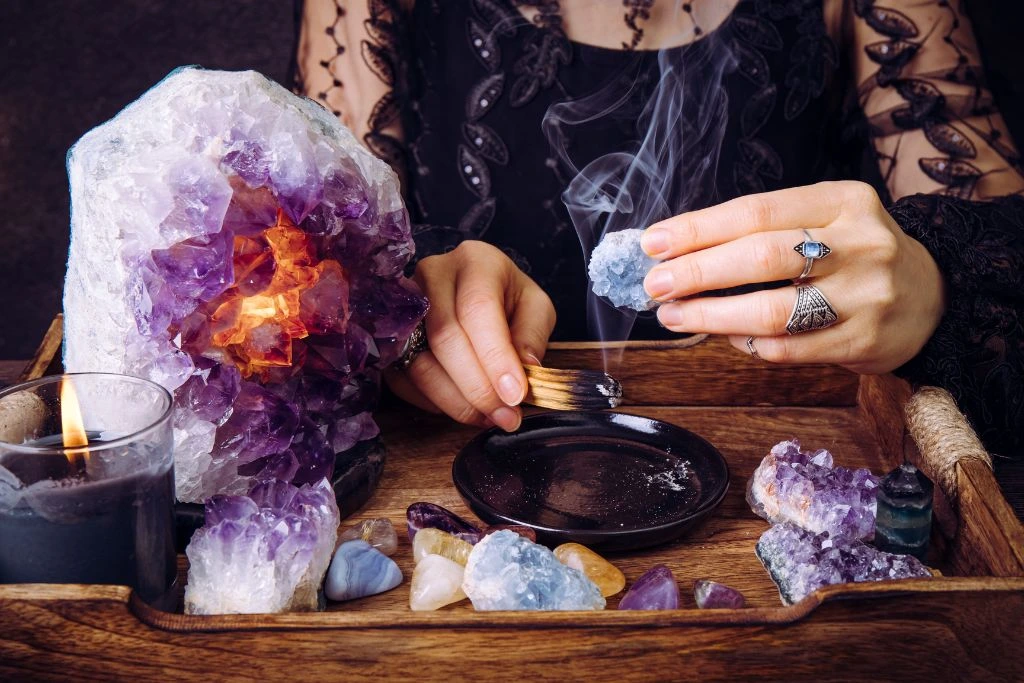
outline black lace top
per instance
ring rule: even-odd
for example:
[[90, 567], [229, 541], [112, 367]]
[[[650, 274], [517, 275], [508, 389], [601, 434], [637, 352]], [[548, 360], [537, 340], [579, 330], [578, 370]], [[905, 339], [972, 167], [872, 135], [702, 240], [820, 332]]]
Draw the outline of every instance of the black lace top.
[[[951, 299], [941, 326], [920, 356], [901, 370], [913, 379], [950, 388], [992, 449], [1019, 453], [1024, 440], [1024, 200], [1012, 196], [1024, 188], [1020, 160], [981, 80], [977, 52], [964, 16], [949, 2], [785, 0], [575, 2], [569, 0], [419, 0], [408, 7], [396, 0], [307, 0], [299, 54], [300, 88], [331, 108], [402, 175], [420, 257], [449, 250], [465, 239], [481, 239], [497, 245], [550, 294], [559, 314], [555, 338], [582, 339], [598, 334], [587, 327], [585, 255], [601, 228], [645, 227], [656, 220], [741, 195], [850, 176], [851, 130], [871, 141], [884, 187], [896, 201], [891, 211], [902, 227], [930, 250], [946, 276]], [[597, 210], [609, 188], [632, 189], [630, 206], [615, 205], [610, 218]], [[652, 322], [639, 322], [634, 337], [662, 334]], [[602, 216], [588, 224], [580, 214]], [[635, 160], [609, 167], [608, 160]]]

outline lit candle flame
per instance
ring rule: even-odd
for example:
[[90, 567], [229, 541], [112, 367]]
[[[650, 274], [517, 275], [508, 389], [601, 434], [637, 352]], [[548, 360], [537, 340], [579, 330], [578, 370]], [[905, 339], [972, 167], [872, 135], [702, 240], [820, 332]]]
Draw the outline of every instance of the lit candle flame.
[[[65, 448], [75, 448], [87, 446], [88, 440], [85, 430], [79, 402], [77, 396], [70, 379], [64, 379], [61, 384], [60, 394], [61, 402], [61, 419], [63, 444]], [[69, 451], [67, 455], [69, 460], [74, 460], [74, 456], [86, 451]]]

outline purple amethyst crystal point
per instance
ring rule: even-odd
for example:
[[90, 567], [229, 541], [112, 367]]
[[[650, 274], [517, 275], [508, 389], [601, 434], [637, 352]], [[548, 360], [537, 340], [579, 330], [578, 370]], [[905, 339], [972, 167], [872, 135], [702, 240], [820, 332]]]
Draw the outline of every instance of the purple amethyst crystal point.
[[702, 609], [715, 609], [719, 608], [736, 609], [745, 607], [745, 598], [739, 591], [720, 583], [707, 580], [697, 580], [694, 585], [694, 595], [697, 606]]
[[208, 361], [203, 369], [198, 368], [176, 393], [176, 405], [183, 409], [188, 410], [202, 420], [218, 423], [226, 417], [240, 391], [241, 377], [236, 367], [232, 365], [217, 364]]
[[333, 554], [340, 519], [333, 490], [326, 480], [298, 487], [286, 482], [262, 482], [246, 496], [215, 496], [207, 502], [205, 524], [194, 534], [186, 551], [190, 564], [185, 595], [185, 611], [191, 614], [269, 613], [293, 610], [312, 610], [318, 607], [318, 591]]
[[814, 591], [827, 585], [906, 578], [930, 577], [932, 572], [913, 556], [886, 553], [849, 536], [834, 536], [828, 532], [814, 533], [790, 523], [774, 525], [762, 535], [756, 546], [756, 553], [778, 587], [783, 604], [795, 604]]
[[358, 454], [379, 431], [373, 420], [383, 370], [395, 360], [427, 308], [425, 296], [402, 274], [415, 249], [397, 177], [387, 164], [374, 156], [329, 111], [253, 72], [223, 72], [186, 68], [176, 70], [112, 120], [84, 136], [69, 153], [68, 166], [73, 200], [71, 245], [65, 291], [65, 365], [69, 371], [121, 372], [150, 378], [175, 393], [175, 475], [178, 500], [201, 503], [215, 494], [237, 494], [268, 478], [302, 483], [346, 480], [356, 498], [377, 484], [354, 471], [366, 465]]
[[[223, 293], [234, 281], [232, 254], [233, 236], [226, 231], [211, 235], [205, 235], [174, 244], [166, 249], [155, 249], [151, 253], [159, 275], [166, 283], [179, 302], [211, 300]], [[194, 303], [185, 314], [195, 309]]]
[[824, 531], [853, 538], [869, 540], [874, 536], [878, 479], [867, 469], [852, 469], [832, 466], [832, 456], [827, 450], [801, 451], [798, 440], [782, 442], [773, 447], [754, 472], [748, 483], [747, 501], [755, 513], [774, 524], [790, 522], [815, 533]]
[[659, 610], [678, 609], [680, 602], [680, 594], [678, 586], [670, 569], [664, 565], [656, 565], [641, 576], [633, 585], [620, 601], [618, 609], [623, 610]]
[[419, 530], [425, 528], [435, 528], [455, 536], [470, 543], [475, 544], [481, 539], [483, 535], [480, 529], [444, 507], [428, 502], [417, 502], [409, 506], [407, 510], [407, 525], [409, 538], [411, 542]]

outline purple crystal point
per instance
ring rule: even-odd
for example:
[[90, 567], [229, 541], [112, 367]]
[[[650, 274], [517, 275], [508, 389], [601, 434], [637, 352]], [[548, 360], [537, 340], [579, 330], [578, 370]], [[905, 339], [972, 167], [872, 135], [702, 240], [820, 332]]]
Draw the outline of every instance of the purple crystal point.
[[723, 584], [707, 580], [697, 580], [694, 585], [694, 595], [697, 606], [702, 609], [714, 609], [718, 608], [737, 609], [744, 607], [745, 603], [745, 598], [739, 591]]
[[225, 423], [218, 428], [216, 445], [219, 452], [225, 456], [230, 453], [236, 457], [240, 463], [250, 462], [264, 456], [283, 451], [288, 447], [297, 428], [299, 420], [295, 407], [261, 386], [248, 382], [244, 382], [236, 400], [232, 414]]
[[252, 499], [244, 496], [214, 496], [205, 504], [205, 524], [210, 527], [214, 527], [224, 521], [233, 521], [244, 520], [253, 515], [258, 513], [259, 507]]
[[237, 176], [251, 188], [259, 188], [267, 185], [270, 175], [269, 162], [260, 145], [250, 140], [240, 139], [231, 145], [230, 150], [225, 153], [221, 160], [222, 169]]
[[164, 182], [171, 191], [173, 202], [173, 208], [160, 224], [159, 229], [168, 242], [177, 242], [204, 235], [211, 235], [220, 232], [232, 192], [230, 185], [215, 165], [201, 155], [197, 155], [172, 162], [165, 172]]
[[482, 533], [480, 529], [444, 507], [428, 502], [417, 502], [409, 506], [407, 510], [407, 524], [409, 538], [411, 542], [418, 531], [425, 528], [435, 528], [474, 544], [482, 538]]
[[285, 482], [263, 482], [255, 486], [247, 496], [214, 496], [207, 502], [205, 524], [194, 535], [186, 551], [190, 564], [185, 596], [185, 612], [192, 614], [261, 613], [316, 609], [317, 593], [333, 553], [340, 518], [333, 490], [325, 479], [316, 484], [297, 487]]
[[756, 553], [778, 587], [783, 603], [788, 605], [796, 603], [814, 591], [826, 585], [905, 578], [930, 577], [932, 573], [918, 560], [911, 556], [886, 553], [849, 536], [834, 536], [828, 532], [814, 533], [789, 523], [772, 526], [762, 535], [756, 546]]
[[869, 540], [874, 534], [878, 480], [869, 470], [832, 467], [832, 456], [827, 450], [801, 451], [798, 440], [782, 442], [773, 447], [754, 472], [748, 483], [747, 500], [755, 513], [773, 523], [791, 522], [814, 532], [828, 531], [834, 534]]
[[241, 384], [241, 377], [237, 368], [232, 365], [219, 364], [203, 359], [205, 367], [197, 369], [176, 393], [176, 406], [192, 411], [200, 419], [216, 423], [225, 417], [239, 393]]
[[678, 609], [680, 602], [680, 594], [678, 586], [670, 569], [664, 565], [657, 565], [640, 576], [620, 601], [618, 609], [623, 610], [659, 610]]
[[[172, 245], [166, 249], [152, 250], [152, 256], [158, 273], [179, 301], [211, 300], [223, 293], [234, 281], [232, 254], [233, 236], [225, 230], [214, 235], [197, 237]], [[194, 304], [188, 311], [194, 310]]]

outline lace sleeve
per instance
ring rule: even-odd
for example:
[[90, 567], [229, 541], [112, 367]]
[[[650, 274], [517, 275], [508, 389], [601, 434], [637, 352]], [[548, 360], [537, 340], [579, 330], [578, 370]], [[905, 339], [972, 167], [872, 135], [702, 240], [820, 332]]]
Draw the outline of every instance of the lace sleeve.
[[894, 199], [916, 193], [940, 193], [963, 198], [985, 199], [1024, 191], [1021, 159], [983, 81], [977, 46], [961, 0], [846, 0], [847, 19], [860, 105], [866, 116], [883, 177]]
[[1024, 448], [1024, 198], [1017, 196], [1024, 192], [1021, 159], [984, 83], [978, 50], [960, 0], [846, 0], [847, 33], [851, 39], [859, 103], [865, 115], [882, 175], [895, 202], [889, 211], [904, 231], [927, 247], [947, 282], [948, 306], [940, 325], [920, 353], [896, 373], [916, 382], [937, 385], [951, 391], [989, 449], [999, 453], [1021, 455]]
[[1024, 457], [1024, 197], [1013, 196], [982, 202], [935, 195], [915, 195], [898, 200], [889, 211], [904, 230], [928, 248], [946, 277], [950, 297], [943, 320], [920, 354], [896, 373], [916, 382], [937, 385], [950, 391], [989, 449], [1000, 454]]
[[297, 56], [297, 90], [332, 110], [376, 155], [389, 163], [403, 176], [405, 168], [398, 102], [405, 70], [403, 27], [406, 9], [404, 0], [305, 0]]

